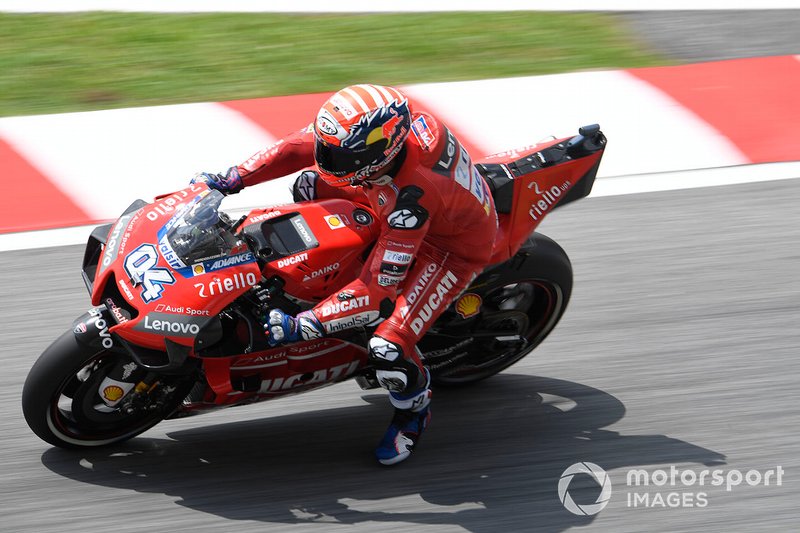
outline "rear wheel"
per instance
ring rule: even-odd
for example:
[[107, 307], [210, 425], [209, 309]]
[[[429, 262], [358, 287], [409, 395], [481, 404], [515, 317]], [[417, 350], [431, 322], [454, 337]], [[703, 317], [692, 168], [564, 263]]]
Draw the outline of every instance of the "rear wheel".
[[117, 364], [130, 362], [130, 358], [116, 352], [89, 348], [77, 341], [72, 331], [67, 331], [44, 352], [32, 367], [23, 388], [22, 405], [26, 421], [35, 434], [48, 443], [65, 448], [94, 447], [107, 445], [130, 439], [155, 425], [176, 409], [192, 387], [194, 381], [184, 376], [164, 376], [149, 393], [139, 395], [135, 403], [122, 401], [115, 407], [110, 407], [99, 397], [99, 386], [106, 376]]
[[478, 315], [462, 318], [452, 306], [419, 344], [426, 364], [431, 370], [433, 383], [437, 385], [455, 386], [470, 384], [499, 373], [524, 357], [543, 341], [556, 325], [566, 309], [572, 289], [572, 267], [566, 254], [556, 242], [541, 234], [534, 234], [515, 257], [481, 275], [465, 292], [478, 295], [481, 300]]

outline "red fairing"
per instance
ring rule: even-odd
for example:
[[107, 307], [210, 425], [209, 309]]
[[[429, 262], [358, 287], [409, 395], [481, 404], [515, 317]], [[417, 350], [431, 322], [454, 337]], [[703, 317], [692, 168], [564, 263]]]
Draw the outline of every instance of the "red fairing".
[[514, 201], [511, 212], [499, 215], [499, 229], [490, 263], [494, 264], [506, 261], [516, 253], [548, 213], [553, 210], [584, 177], [598, 166], [604, 150], [600, 150], [590, 155], [565, 161], [556, 165], [525, 172], [519, 172], [517, 163], [523, 163], [552, 147], [564, 145], [570, 138], [563, 138], [491, 155], [477, 162], [500, 165], [509, 176], [513, 176]]
[[[232, 357], [203, 359], [203, 366], [210, 388], [206, 401], [219, 405], [239, 403], [254, 394], [263, 397], [273, 397], [315, 388], [327, 383], [342, 381], [350, 377], [366, 363], [367, 356], [364, 347], [339, 339], [329, 338], [302, 342], [282, 347]], [[248, 393], [236, 391], [231, 382], [248, 378], [252, 380], [257, 375], [260, 382], [259, 390]]]
[[104, 253], [100, 258], [92, 292], [92, 304], [99, 305], [106, 303], [102, 297], [109, 283], [116, 285], [115, 289], [125, 300], [125, 307], [134, 311], [130, 318], [117, 317], [117, 323], [108, 330], [137, 345], [157, 350], [164, 350], [164, 338], [185, 346], [193, 346], [195, 337], [206, 322], [219, 313], [234, 299], [248, 291], [260, 281], [261, 273], [254, 258], [243, 241], [239, 240], [232, 244], [228, 254], [205, 261], [199, 260], [193, 263], [183, 263], [163, 233], [190, 206], [208, 196], [211, 192], [205, 184], [193, 184], [182, 190], [159, 197], [152, 203], [119, 219], [111, 228]]
[[367, 247], [375, 241], [381, 229], [373, 213], [361, 205], [348, 200], [336, 198], [297, 204], [288, 204], [266, 209], [252, 211], [242, 227], [257, 225], [293, 213], [300, 213], [313, 237], [322, 244], [292, 255], [273, 260], [265, 265], [263, 272], [265, 279], [277, 275], [286, 281], [285, 293], [299, 300], [310, 302], [318, 302], [357, 277], [363, 267]]

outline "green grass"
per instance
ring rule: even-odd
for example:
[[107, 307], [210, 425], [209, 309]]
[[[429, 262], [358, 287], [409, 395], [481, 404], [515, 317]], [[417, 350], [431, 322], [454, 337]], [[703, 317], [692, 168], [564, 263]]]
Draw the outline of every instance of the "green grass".
[[176, 15], [90, 13], [54, 15], [0, 15], [0, 116], [62, 112], [157, 104], [225, 100], [334, 90], [355, 82], [397, 84], [542, 74], [586, 69], [633, 67], [667, 63], [665, 59], [651, 52], [625, 32], [612, 16], [596, 14], [517, 13], [377, 15], [283, 15], [259, 14]]

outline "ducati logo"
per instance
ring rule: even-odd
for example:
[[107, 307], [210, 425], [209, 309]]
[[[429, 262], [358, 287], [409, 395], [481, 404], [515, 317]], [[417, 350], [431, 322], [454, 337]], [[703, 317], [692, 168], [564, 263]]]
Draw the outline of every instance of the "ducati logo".
[[423, 307], [419, 311], [417, 316], [411, 322], [411, 329], [416, 334], [420, 334], [425, 326], [431, 319], [435, 311], [441, 306], [450, 290], [454, 287], [458, 280], [449, 269], [443, 276]]
[[327, 317], [331, 315], [360, 308], [369, 305], [369, 296], [360, 296], [346, 299], [329, 304], [321, 309], [321, 313], [322, 317]]
[[293, 374], [287, 377], [278, 377], [262, 381], [259, 393], [277, 393], [297, 388], [318, 385], [328, 382], [338, 381], [353, 374], [362, 362], [354, 361], [350, 363], [345, 363], [326, 369], [322, 369], [302, 374]]

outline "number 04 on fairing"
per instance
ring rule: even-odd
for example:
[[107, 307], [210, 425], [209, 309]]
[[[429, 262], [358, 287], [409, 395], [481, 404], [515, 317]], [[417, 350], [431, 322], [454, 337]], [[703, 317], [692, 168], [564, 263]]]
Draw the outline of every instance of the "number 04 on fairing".
[[[43, 440], [61, 447], [101, 446], [130, 439], [166, 418], [192, 415], [219, 408], [259, 402], [353, 378], [365, 389], [378, 386], [364, 348], [378, 318], [375, 310], [356, 314], [339, 324], [328, 323], [329, 337], [270, 348], [262, 328], [262, 318], [274, 307], [296, 315], [355, 280], [380, 229], [371, 207], [340, 199], [329, 199], [255, 210], [235, 222], [219, 209], [223, 196], [202, 183], [156, 198], [153, 203], [136, 200], [115, 223], [96, 228], [89, 238], [81, 271], [93, 304], [34, 364], [23, 387], [23, 410], [28, 425]], [[499, 217], [492, 263], [434, 323], [418, 346], [437, 386], [469, 384], [500, 372], [529, 353], [550, 333], [565, 310], [572, 290], [572, 270], [566, 254], [554, 241], [534, 231], [541, 219], [555, 208], [589, 195], [607, 142], [597, 125], [581, 128], [578, 135], [489, 156], [475, 165], [479, 172], [456, 176], [477, 194], [490, 189]], [[433, 278], [422, 276], [415, 287], [401, 287], [411, 303]], [[367, 303], [342, 292], [337, 305], [351, 309], [366, 307]], [[435, 290], [426, 303], [429, 318], [440, 304]], [[399, 252], [385, 261], [404, 265], [412, 260]], [[410, 326], [420, 332], [427, 318], [423, 311]], [[456, 282], [445, 275], [437, 283]]]

